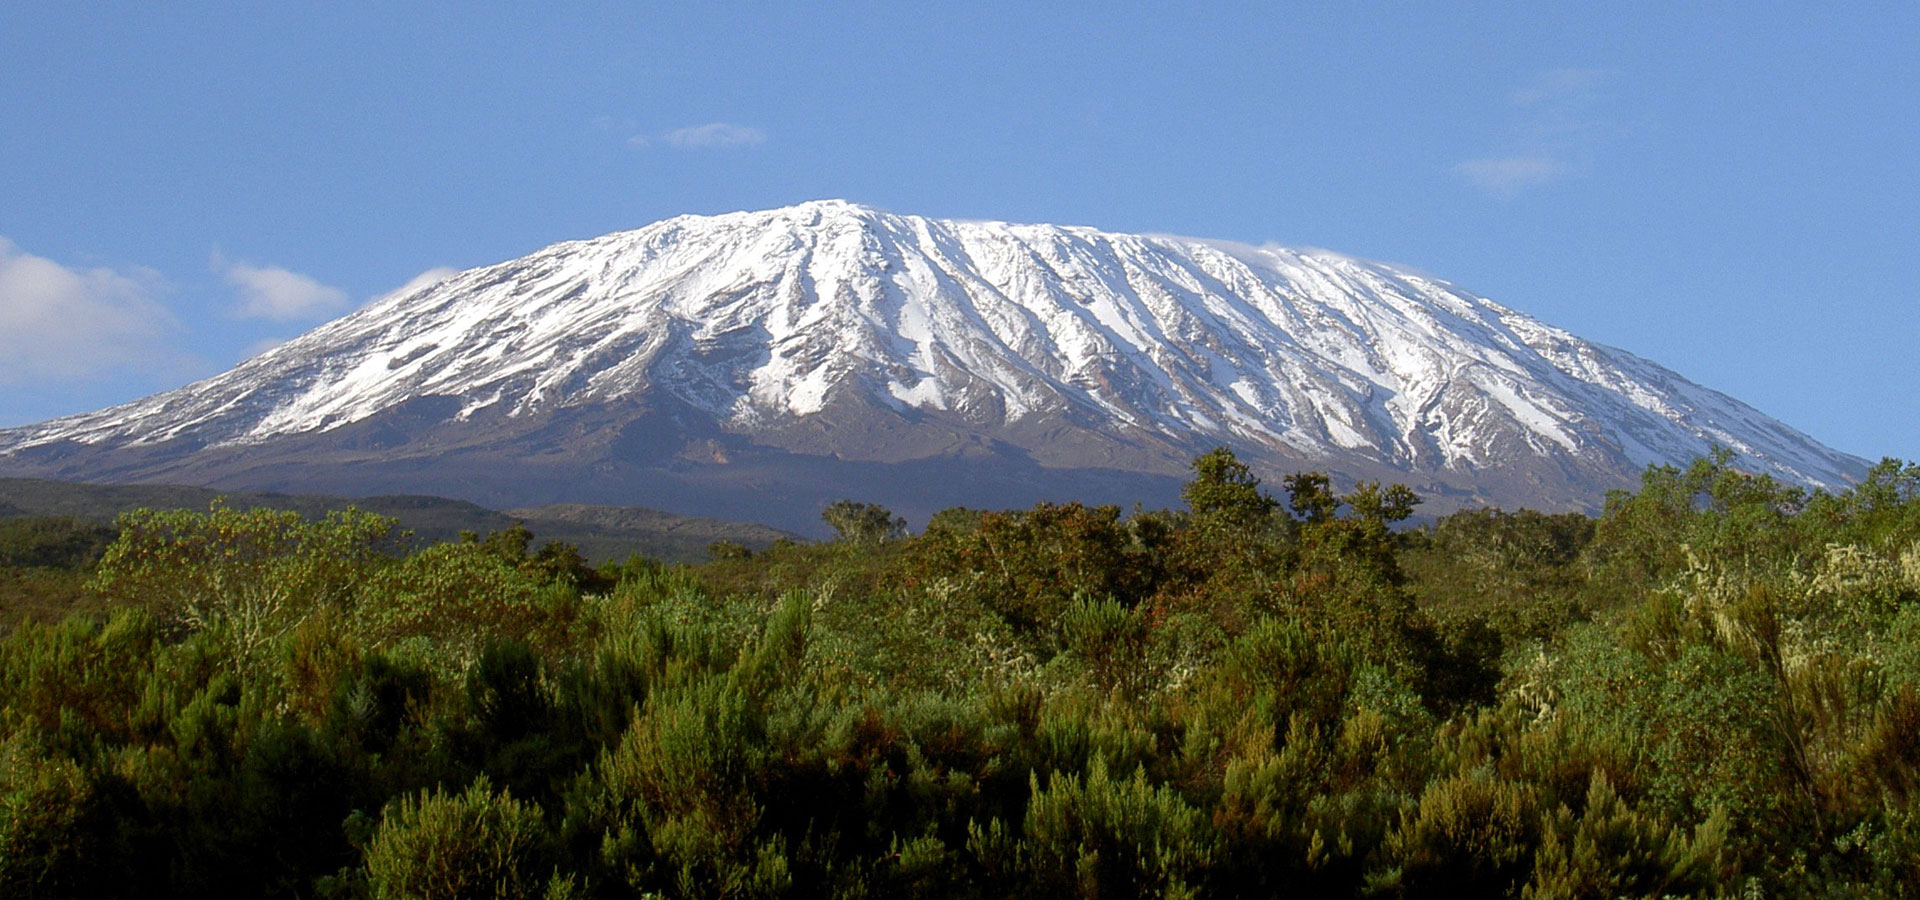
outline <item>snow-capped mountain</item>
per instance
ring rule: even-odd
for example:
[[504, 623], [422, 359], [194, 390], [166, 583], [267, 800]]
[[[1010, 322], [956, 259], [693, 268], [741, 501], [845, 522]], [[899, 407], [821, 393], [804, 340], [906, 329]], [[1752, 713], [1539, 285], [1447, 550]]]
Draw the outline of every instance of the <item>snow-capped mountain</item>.
[[[699, 507], [786, 521], [812, 518], [821, 492], [857, 493], [920, 512], [951, 502], [1019, 502], [1103, 484], [1108, 494], [1152, 484], [1146, 500], [1165, 495], [1193, 454], [1226, 443], [1270, 475], [1305, 467], [1412, 482], [1430, 495], [1552, 507], [1590, 506], [1652, 462], [1683, 462], [1723, 445], [1748, 466], [1790, 481], [1832, 488], [1848, 484], [1865, 466], [1734, 400], [1624, 351], [1596, 345], [1427, 275], [1330, 253], [1056, 226], [934, 220], [825, 200], [771, 211], [670, 219], [633, 231], [562, 244], [385, 298], [207, 380], [121, 406], [0, 432], [0, 470], [85, 479], [185, 480], [231, 487], [432, 491], [483, 500], [637, 502]], [[786, 495], [796, 511], [756, 511]]]

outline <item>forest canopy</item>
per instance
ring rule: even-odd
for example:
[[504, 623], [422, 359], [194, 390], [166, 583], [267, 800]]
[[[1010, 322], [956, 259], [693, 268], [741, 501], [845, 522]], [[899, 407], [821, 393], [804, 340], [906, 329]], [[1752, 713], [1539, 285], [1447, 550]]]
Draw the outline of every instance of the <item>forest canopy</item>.
[[1181, 510], [1043, 503], [1024, 510], [947, 509], [914, 536], [885, 508], [848, 499], [823, 511], [839, 540], [752, 551], [722, 542], [705, 565], [588, 564], [577, 550], [516, 528], [417, 549], [389, 519], [352, 510], [317, 520], [271, 509], [132, 512], [110, 529], [67, 520], [0, 520], [0, 895], [11, 897], [1347, 897], [1920, 897], [1920, 466], [1888, 459], [1851, 491], [1813, 493], [1739, 470], [1726, 455], [1646, 470], [1639, 490], [1613, 493], [1599, 517], [1482, 508], [1407, 527], [1420, 499], [1402, 485], [1361, 484], [1342, 493], [1321, 473], [1289, 475], [1275, 496], [1226, 449], [1197, 458]]

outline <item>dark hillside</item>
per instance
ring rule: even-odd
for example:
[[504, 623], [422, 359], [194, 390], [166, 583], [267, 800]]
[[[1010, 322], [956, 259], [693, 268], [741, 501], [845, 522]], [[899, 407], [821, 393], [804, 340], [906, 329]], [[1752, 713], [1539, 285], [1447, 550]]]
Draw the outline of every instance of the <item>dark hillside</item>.
[[682, 516], [644, 508], [571, 506], [502, 512], [464, 501], [423, 495], [390, 495], [350, 498], [320, 495], [261, 492], [228, 492], [189, 486], [89, 484], [38, 479], [0, 478], [0, 518], [23, 516], [68, 517], [109, 524], [121, 513], [140, 508], [204, 510], [218, 497], [237, 509], [266, 508], [290, 510], [312, 519], [350, 507], [393, 518], [424, 543], [453, 541], [465, 530], [480, 534], [506, 530], [520, 521], [540, 540], [573, 543], [589, 561], [621, 561], [634, 554], [670, 561], [704, 560], [708, 546], [717, 541], [728, 541], [756, 549], [799, 536], [760, 525]]

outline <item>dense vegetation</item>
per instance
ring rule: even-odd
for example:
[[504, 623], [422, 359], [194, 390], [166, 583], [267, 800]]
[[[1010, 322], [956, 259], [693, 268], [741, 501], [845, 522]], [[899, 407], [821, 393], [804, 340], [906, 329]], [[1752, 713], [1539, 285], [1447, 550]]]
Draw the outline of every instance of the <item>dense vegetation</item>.
[[1404, 530], [1417, 497], [1369, 483], [1338, 497], [1322, 475], [1294, 475], [1274, 498], [1226, 451], [1199, 458], [1180, 512], [1046, 504], [1020, 511], [947, 510], [910, 538], [885, 509], [849, 502], [827, 511], [843, 539], [824, 545], [716, 546], [710, 564], [590, 566], [564, 544], [536, 550], [523, 530], [408, 551], [388, 519], [350, 511], [315, 521], [262, 509], [128, 514], [112, 532], [46, 521], [0, 529], [0, 563], [33, 602], [82, 604], [58, 623], [23, 615], [0, 642], [0, 896], [389, 897], [1130, 897], [1920, 897], [1920, 466], [1887, 461], [1850, 493], [1808, 495], [1714, 460], [1649, 470], [1639, 491], [1610, 497], [1603, 517], [1475, 510]]

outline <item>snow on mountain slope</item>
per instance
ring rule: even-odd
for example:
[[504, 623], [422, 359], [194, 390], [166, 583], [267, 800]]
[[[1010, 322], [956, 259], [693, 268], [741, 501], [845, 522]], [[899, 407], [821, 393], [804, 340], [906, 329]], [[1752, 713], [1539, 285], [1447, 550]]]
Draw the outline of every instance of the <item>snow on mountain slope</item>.
[[[1185, 452], [1221, 443], [1276, 458], [1361, 460], [1394, 471], [1468, 473], [1555, 459], [1576, 470], [1628, 477], [1649, 462], [1684, 462], [1719, 444], [1750, 466], [1802, 484], [1842, 487], [1862, 470], [1861, 461], [1833, 451], [1747, 406], [1628, 353], [1594, 344], [1426, 275], [1330, 253], [1054, 226], [932, 220], [824, 200], [776, 210], [669, 219], [638, 230], [565, 243], [384, 299], [205, 381], [117, 407], [0, 432], [0, 461], [39, 446], [240, 448], [338, 429], [423, 397], [449, 397], [452, 422], [516, 420], [645, 396], [669, 396], [710, 417], [724, 432], [751, 437], [829, 414], [837, 399], [997, 434], [1034, 434], [1064, 422], [1126, 442], [1154, 441]], [[1027, 446], [1051, 466], [1073, 461]], [[861, 459], [861, 447], [833, 447], [834, 455]]]

